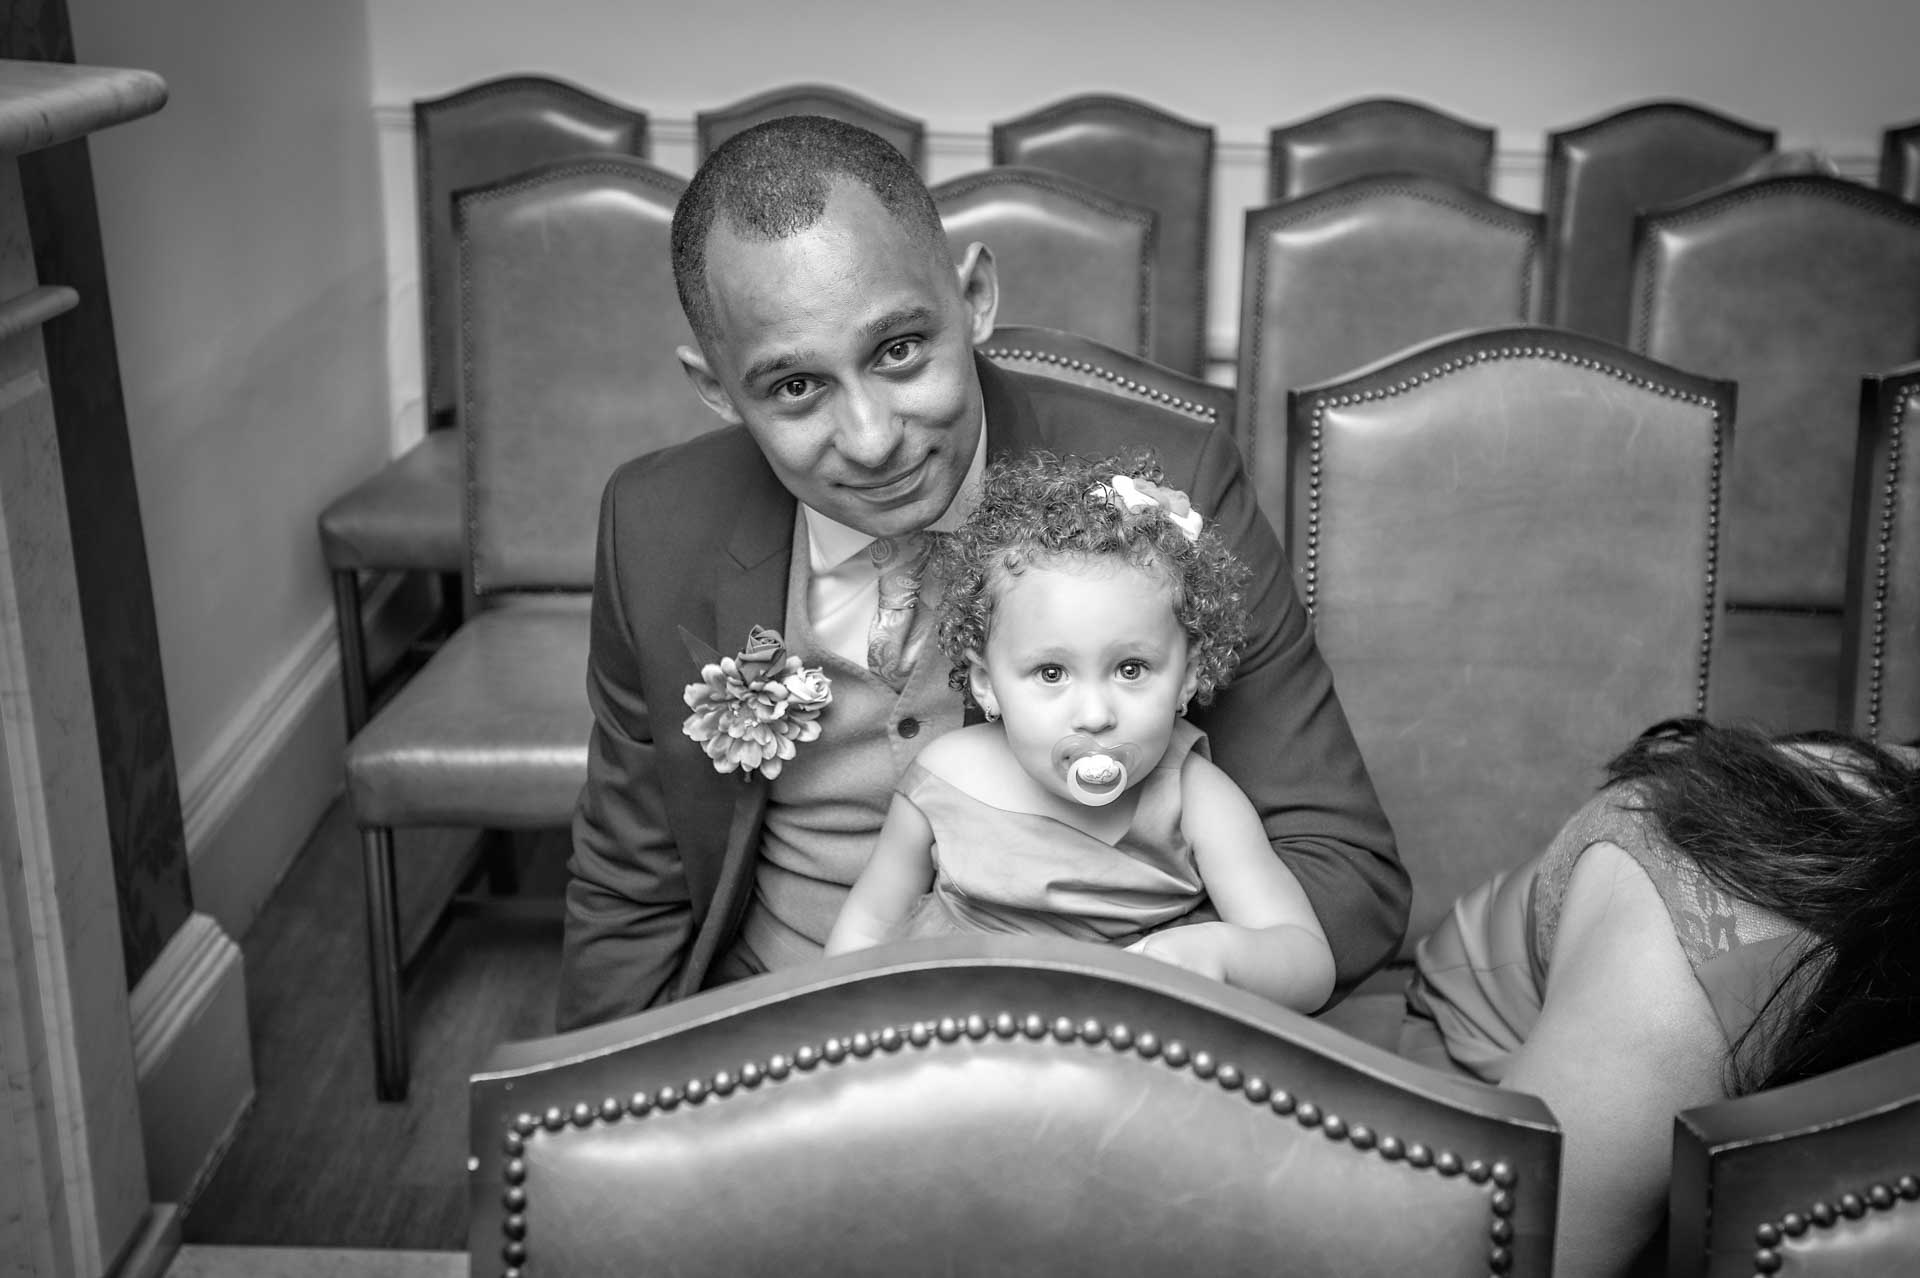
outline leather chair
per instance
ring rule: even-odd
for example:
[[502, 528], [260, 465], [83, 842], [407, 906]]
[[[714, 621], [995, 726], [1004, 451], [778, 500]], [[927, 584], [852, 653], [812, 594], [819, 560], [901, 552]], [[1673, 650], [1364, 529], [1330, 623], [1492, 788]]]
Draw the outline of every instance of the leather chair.
[[[1733, 412], [1733, 386], [1660, 365], [1599, 340], [1556, 329], [1511, 326], [1451, 336], [1289, 396], [1291, 466], [1285, 538], [1316, 635], [1414, 885], [1404, 961], [1459, 894], [1538, 852], [1601, 780], [1599, 765], [1651, 722], [1705, 708], [1719, 605], [1715, 575], [1721, 482]], [[1356, 1032], [1364, 993], [1332, 1008], [1333, 1022]], [[1398, 1023], [1399, 990], [1385, 1013]]]
[[1111, 346], [1145, 355], [1152, 344], [1157, 287], [1156, 266], [1157, 216], [1149, 209], [1117, 200], [1080, 181], [1038, 168], [996, 167], [953, 178], [931, 189], [956, 260], [973, 240], [986, 243], [999, 265], [1000, 314], [1009, 321], [1073, 331]]
[[992, 164], [1042, 168], [1082, 181], [1122, 201], [1152, 210], [1159, 217], [1156, 253], [1156, 314], [1152, 347], [1142, 352], [1159, 364], [1190, 375], [1202, 375], [1206, 366], [1207, 298], [1215, 133], [1212, 127], [1176, 116], [1135, 99], [1108, 95], [1085, 95], [1064, 99], [992, 126]]
[[588, 153], [648, 154], [647, 114], [549, 77], [515, 76], [485, 81], [444, 96], [413, 103], [423, 357], [423, 398], [429, 432], [419, 443], [329, 505], [319, 516], [320, 545], [333, 580], [348, 736], [358, 732], [368, 718], [372, 678], [362, 611], [362, 574], [418, 570], [457, 580], [464, 556], [461, 496], [462, 440], [456, 430], [458, 299], [452, 219], [454, 193], [551, 161]]
[[1636, 226], [1632, 347], [1664, 362], [1740, 383], [1742, 437], [1729, 471], [1723, 574], [1728, 616], [1713, 716], [1751, 718], [1772, 729], [1835, 728], [1844, 596], [1861, 378], [1920, 357], [1920, 209], [1883, 192], [1835, 177], [1790, 175], [1740, 183], [1641, 216]]
[[1776, 1273], [1817, 1278], [1920, 1273], [1920, 1073], [1920, 1045], [1911, 1045], [1804, 1082], [1682, 1112], [1676, 1121], [1674, 1162], [1669, 1201], [1668, 1278], [1741, 1278]]
[[1490, 191], [1496, 131], [1415, 101], [1385, 97], [1356, 100], [1335, 109], [1269, 130], [1268, 198], [1270, 202], [1296, 198], [1358, 177], [1407, 172], [1428, 175], [1480, 193]]
[[697, 160], [703, 162], [717, 146], [736, 134], [768, 120], [794, 115], [818, 115], [856, 125], [881, 136], [908, 157], [916, 169], [925, 172], [926, 131], [924, 121], [895, 111], [845, 89], [823, 84], [798, 84], [779, 87], [719, 108], [695, 113]]
[[385, 1101], [404, 1097], [408, 1077], [392, 837], [396, 827], [443, 826], [507, 830], [564, 828], [585, 777], [591, 715], [586, 696], [587, 613], [593, 579], [598, 500], [610, 472], [628, 457], [690, 437], [718, 422], [695, 395], [673, 353], [689, 337], [676, 302], [668, 249], [670, 218], [686, 181], [638, 159], [610, 156], [566, 161], [460, 194], [456, 222], [463, 294], [461, 344], [467, 531], [466, 571], [475, 612], [346, 748], [348, 797], [364, 848], [378, 1095]]
[[1320, 382], [1449, 332], [1532, 320], [1541, 272], [1542, 217], [1433, 176], [1393, 175], [1358, 179], [1247, 213], [1238, 373], [1237, 436], [1250, 463], [1259, 502], [1279, 529], [1288, 489], [1287, 392]]
[[1899, 743], [1920, 742], [1920, 361], [1863, 381], [1843, 624], [1840, 718], [1844, 727], [1871, 740]]
[[1639, 211], [1683, 200], [1734, 179], [1774, 148], [1777, 134], [1685, 101], [1645, 102], [1549, 135], [1544, 205], [1548, 232], [1548, 267], [1542, 320], [1624, 345], [1628, 340], [1633, 221]]
[[999, 325], [979, 350], [999, 367], [1104, 390], [1123, 397], [1144, 399], [1211, 427], [1232, 421], [1236, 394], [1232, 388], [1187, 375], [1074, 333], [1030, 325]]
[[1557, 1211], [1559, 1131], [1538, 1099], [1449, 1078], [1353, 1041], [1269, 1002], [1139, 955], [1052, 938], [996, 936], [892, 945], [742, 982], [586, 1031], [501, 1047], [471, 1083], [471, 1273], [556, 1273], [582, 1278], [647, 1271], [698, 1276], [968, 1274], [1094, 1275], [1233, 1274], [1545, 1274]]
[[1888, 129], [1883, 132], [1879, 179], [1879, 188], [1910, 202], [1920, 202], [1920, 120]]

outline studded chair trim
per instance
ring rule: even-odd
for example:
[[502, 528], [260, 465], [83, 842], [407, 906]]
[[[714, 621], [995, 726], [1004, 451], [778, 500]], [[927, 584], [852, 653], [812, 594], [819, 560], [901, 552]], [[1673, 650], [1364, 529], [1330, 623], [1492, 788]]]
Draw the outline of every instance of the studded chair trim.
[[[1912, 1152], [1920, 1118], [1920, 1092], [1915, 1088], [1920, 1045], [1908, 1045], [1813, 1078], [1684, 1111], [1676, 1118], [1673, 1171], [1669, 1199], [1668, 1278], [1757, 1278], [1776, 1273], [1882, 1273], [1889, 1246], [1905, 1258], [1920, 1253], [1920, 1162]], [[1869, 1227], [1857, 1234], [1847, 1227], [1862, 1221]]]
[[703, 161], [718, 144], [715, 133], [726, 128], [728, 137], [744, 128], [731, 128], [742, 121], [758, 122], [791, 112], [774, 110], [790, 103], [826, 102], [838, 108], [845, 117], [896, 143], [907, 143], [903, 148], [915, 170], [925, 172], [926, 126], [923, 120], [895, 110], [844, 88], [824, 83], [805, 83], [781, 86], [719, 108], [695, 113], [697, 156]]
[[1399, 195], [1458, 212], [1513, 235], [1525, 244], [1519, 288], [1511, 318], [1522, 322], [1533, 317], [1534, 287], [1540, 271], [1544, 221], [1542, 216], [1434, 178], [1410, 175], [1361, 178], [1247, 212], [1243, 274], [1252, 274], [1243, 305], [1243, 326], [1238, 373], [1241, 401], [1237, 422], [1243, 449], [1251, 453], [1260, 420], [1261, 380], [1254, 365], [1261, 350], [1273, 249], [1271, 233], [1352, 205]]
[[440, 282], [434, 270], [436, 221], [427, 202], [434, 197], [450, 201], [456, 192], [440, 190], [435, 174], [434, 150], [427, 140], [432, 119], [495, 97], [534, 95], [573, 106], [583, 112], [626, 125], [631, 131], [631, 154], [642, 159], [649, 155], [649, 119], [645, 112], [601, 96], [570, 82], [547, 76], [515, 75], [481, 82], [435, 98], [416, 100], [413, 105], [413, 122], [423, 350], [423, 379], [429, 416], [443, 375], [438, 366], [440, 357], [432, 328], [440, 303], [438, 295]]
[[1708, 492], [1707, 552], [1702, 566], [1706, 601], [1699, 641], [1694, 713], [1705, 713], [1712, 651], [1722, 476], [1725, 458], [1724, 432], [1717, 428], [1731, 417], [1731, 388], [1726, 384], [1682, 374], [1593, 339], [1558, 330], [1530, 327], [1488, 330], [1445, 339], [1375, 365], [1337, 383], [1296, 392], [1310, 418], [1308, 446], [1309, 472], [1302, 598], [1310, 613], [1315, 609], [1319, 583], [1321, 477], [1325, 447], [1324, 416], [1328, 408], [1399, 396], [1427, 383], [1492, 360], [1551, 360], [1591, 369], [1648, 392], [1704, 407], [1715, 424]]
[[[1043, 376], [1062, 371], [1098, 380], [1114, 393], [1145, 400], [1209, 425], [1229, 424], [1231, 417], [1232, 389], [1213, 386], [1079, 335], [1035, 326], [1009, 325], [998, 327], [979, 351], [998, 365]], [[1216, 391], [1218, 403], [1208, 403], [1203, 397]]]
[[[1017, 139], [1024, 134], [1085, 117], [1107, 115], [1138, 118], [1151, 127], [1192, 135], [1200, 148], [1204, 170], [1211, 175], [1215, 164], [1216, 131], [1212, 126], [1167, 112], [1144, 101], [1119, 95], [1089, 94], [1066, 98], [1010, 120], [995, 123], [990, 130], [990, 153], [994, 166], [1011, 166]], [[1211, 262], [1212, 184], [1209, 180], [1198, 190], [1196, 252], [1200, 267], [1194, 309], [1195, 335], [1191, 366], [1195, 371], [1205, 367], [1207, 318], [1207, 264]]]
[[1443, 135], [1449, 134], [1466, 143], [1483, 147], [1485, 153], [1478, 166], [1478, 187], [1483, 191], [1490, 189], [1496, 130], [1417, 101], [1394, 97], [1377, 97], [1357, 100], [1301, 120], [1270, 129], [1268, 141], [1269, 202], [1284, 199], [1285, 177], [1292, 163], [1288, 145], [1304, 135], [1327, 131], [1350, 121], [1363, 121], [1373, 117], [1404, 119]]
[[[1903, 484], [1912, 485], [1908, 427], [1916, 404], [1920, 404], [1920, 364], [1899, 374], [1867, 379], [1864, 394], [1868, 412], [1859, 445], [1854, 534], [1867, 540], [1851, 554], [1847, 608], [1847, 658], [1843, 671], [1841, 719], [1870, 740], [1880, 740], [1888, 649], [1889, 603], [1896, 546], [1916, 535], [1901, 523]], [[1876, 434], [1884, 435], [1884, 462], [1875, 475]], [[1864, 691], [1856, 691], [1864, 674]]]
[[[688, 1001], [591, 1030], [501, 1049], [473, 1082], [471, 1258], [476, 1275], [539, 1273], [542, 1220], [541, 1147], [623, 1127], [659, 1128], [662, 1142], [685, 1141], [677, 1124], [692, 1114], [791, 1089], [800, 1110], [857, 1086], [859, 1077], [893, 1057], [980, 1049], [1163, 1066], [1190, 1086], [1244, 1102], [1249, 1122], [1274, 1122], [1317, 1133], [1345, 1154], [1476, 1187], [1485, 1194], [1485, 1272], [1496, 1277], [1544, 1260], [1556, 1198], [1557, 1132], [1537, 1100], [1443, 1080], [1236, 991], [1176, 970], [1147, 968], [1133, 956], [1043, 938], [993, 937], [886, 948], [707, 992]], [[1336, 1111], [1322, 1091], [1352, 1082], [1400, 1115]], [[1301, 1079], [1272, 1073], [1297, 1058]], [[863, 1020], [861, 1003], [893, 1008]], [[726, 1054], [741, 1035], [751, 1044], [740, 1056]], [[1453, 1137], [1421, 1129], [1450, 1122]], [[969, 994], [984, 981], [1000, 993]]]
[[1004, 166], [956, 177], [931, 188], [931, 196], [944, 215], [946, 203], [998, 188], [1035, 189], [1058, 195], [1116, 221], [1131, 223], [1139, 228], [1140, 240], [1137, 268], [1135, 342], [1141, 352], [1150, 349], [1153, 327], [1154, 291], [1153, 287], [1157, 249], [1157, 216], [1149, 209], [1108, 196], [1086, 183], [1047, 170], [1017, 166]]

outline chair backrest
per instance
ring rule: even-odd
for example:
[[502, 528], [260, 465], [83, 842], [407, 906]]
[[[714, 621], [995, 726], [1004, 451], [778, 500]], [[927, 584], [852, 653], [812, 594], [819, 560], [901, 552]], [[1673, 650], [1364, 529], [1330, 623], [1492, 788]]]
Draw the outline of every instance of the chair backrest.
[[719, 145], [736, 134], [772, 119], [795, 115], [818, 115], [863, 127], [888, 141], [906, 156], [917, 170], [925, 172], [925, 121], [901, 113], [840, 87], [821, 84], [797, 84], [779, 87], [716, 109], [695, 113], [697, 161], [703, 161]]
[[1532, 320], [1541, 268], [1542, 217], [1436, 178], [1412, 174], [1354, 179], [1333, 188], [1247, 212], [1237, 386], [1237, 431], [1262, 507], [1279, 527], [1287, 487], [1286, 394], [1296, 388], [1325, 381], [1435, 337], [1467, 329]]
[[1667, 1278], [1744, 1278], [1773, 1273], [1819, 1278], [1920, 1273], [1920, 1045], [1911, 1045], [1807, 1081], [1682, 1112], [1676, 1121], [1669, 1209]]
[[524, 1271], [590, 1278], [646, 1271], [691, 1276], [969, 1274], [1540, 1274], [1548, 1268], [1556, 1212], [1559, 1132], [1538, 1099], [1452, 1079], [1395, 1058], [1258, 998], [1141, 956], [1049, 938], [997, 936], [895, 945], [727, 986], [617, 1023], [499, 1050], [471, 1084], [471, 1267], [475, 1276]]
[[1852, 731], [1873, 740], [1898, 743], [1920, 740], [1920, 362], [1863, 381], [1842, 647], [1840, 723]]
[[686, 180], [636, 158], [609, 156], [559, 162], [459, 196], [456, 212], [464, 323], [461, 334], [462, 414], [467, 433], [466, 509], [471, 592], [480, 597], [518, 591], [590, 590], [599, 499], [611, 471], [632, 456], [690, 437], [719, 424], [690, 386], [674, 349], [693, 340], [679, 308], [670, 265], [668, 227]]
[[1204, 372], [1206, 357], [1207, 294], [1215, 129], [1126, 97], [1088, 95], [1066, 99], [992, 126], [991, 162], [1045, 169], [1070, 176], [1127, 203], [1151, 209], [1158, 217], [1156, 252], [1156, 313], [1153, 343], [1145, 353], [1162, 365], [1196, 376]]
[[1299, 197], [1355, 178], [1391, 173], [1419, 173], [1483, 193], [1490, 190], [1496, 131], [1415, 101], [1380, 96], [1353, 101], [1329, 111], [1269, 130], [1268, 199], [1272, 202]]
[[1176, 371], [1073, 332], [1030, 325], [998, 325], [979, 351], [1000, 367], [1100, 389], [1127, 398], [1143, 399], [1210, 426], [1232, 424], [1235, 399], [1234, 389]]
[[1689, 102], [1645, 102], [1573, 127], [1549, 133], [1544, 206], [1547, 218], [1548, 261], [1542, 321], [1625, 345], [1628, 339], [1634, 217], [1644, 209], [1671, 204], [1731, 181], [1775, 147], [1776, 134]]
[[1736, 184], [1639, 217], [1635, 235], [1632, 347], [1663, 362], [1739, 383], [1742, 430], [1728, 479], [1727, 526], [1722, 565], [1727, 604], [1839, 611], [1843, 601], [1861, 378], [1920, 357], [1920, 208], [1859, 184], [1833, 177], [1792, 175]]
[[1158, 288], [1156, 269], [1157, 218], [1151, 209], [1117, 200], [1086, 184], [1054, 172], [1024, 167], [995, 167], [956, 177], [931, 189], [956, 260], [971, 241], [985, 242], [997, 261], [1000, 290], [999, 315], [1009, 322], [1064, 329], [1143, 356], [1150, 348]]
[[1920, 202], [1920, 120], [1890, 128], [1883, 132], [1879, 179], [1880, 188], [1910, 202]]
[[1656, 719], [1703, 711], [1717, 619], [1715, 564], [1720, 482], [1732, 412], [1733, 387], [1659, 365], [1593, 338], [1549, 328], [1503, 328], [1447, 337], [1338, 380], [1292, 393], [1286, 539], [1316, 634], [1415, 888], [1406, 954], [1459, 894], [1537, 852], [1601, 779], [1596, 764]]
[[542, 164], [584, 154], [611, 153], [645, 157], [649, 151], [647, 113], [557, 80], [536, 76], [513, 76], [482, 82], [441, 97], [413, 103], [425, 404], [429, 428], [452, 425], [459, 393], [457, 349], [459, 289], [453, 221], [454, 195], [461, 190], [492, 183]]

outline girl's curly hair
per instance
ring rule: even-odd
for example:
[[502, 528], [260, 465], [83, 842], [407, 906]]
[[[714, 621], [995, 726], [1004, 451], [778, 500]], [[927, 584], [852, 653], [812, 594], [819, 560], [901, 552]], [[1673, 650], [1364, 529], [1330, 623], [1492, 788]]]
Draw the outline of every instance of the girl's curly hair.
[[1193, 542], [1158, 506], [1132, 510], [1103, 494], [1100, 486], [1115, 474], [1163, 485], [1165, 473], [1150, 450], [1096, 461], [1037, 452], [1018, 460], [997, 459], [985, 472], [978, 505], [957, 532], [937, 540], [931, 571], [945, 588], [939, 607], [938, 641], [953, 667], [949, 683], [965, 692], [969, 689], [967, 651], [985, 652], [996, 603], [998, 582], [1035, 564], [1061, 558], [1114, 558], [1167, 577], [1175, 615], [1189, 642], [1188, 660], [1197, 676], [1195, 700], [1204, 706], [1230, 680], [1249, 626], [1245, 587], [1249, 574], [1209, 524]]

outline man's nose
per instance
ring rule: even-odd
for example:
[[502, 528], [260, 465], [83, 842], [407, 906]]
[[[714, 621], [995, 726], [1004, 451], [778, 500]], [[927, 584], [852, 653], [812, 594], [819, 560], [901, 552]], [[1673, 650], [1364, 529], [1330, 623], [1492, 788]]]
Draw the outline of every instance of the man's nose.
[[853, 463], [869, 469], [881, 469], [896, 449], [904, 433], [904, 426], [894, 412], [890, 397], [852, 386], [841, 398], [837, 438], [837, 449]]

